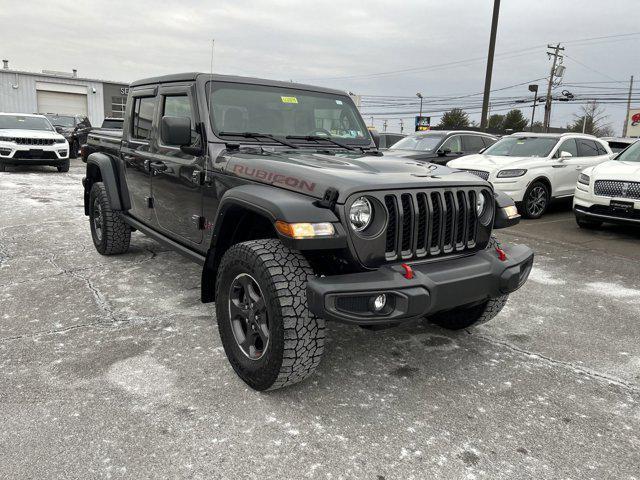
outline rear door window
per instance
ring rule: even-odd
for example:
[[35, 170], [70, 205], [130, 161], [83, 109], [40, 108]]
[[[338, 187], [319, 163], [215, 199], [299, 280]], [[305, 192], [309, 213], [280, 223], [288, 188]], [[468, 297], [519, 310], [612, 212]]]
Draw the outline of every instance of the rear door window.
[[471, 153], [475, 153], [485, 148], [484, 144], [481, 137], [477, 135], [463, 135], [464, 152]]
[[593, 156], [597, 156], [599, 155], [597, 146], [595, 141], [587, 139], [576, 139], [578, 146], [578, 150], [579, 156], [584, 157]]
[[481, 137], [486, 148], [494, 144], [497, 140], [489, 137]]
[[149, 140], [155, 109], [155, 97], [140, 97], [134, 99], [132, 122], [132, 130], [131, 134], [133, 139], [146, 141]]
[[596, 141], [596, 148], [597, 146], [598, 155], [605, 155], [608, 153], [604, 147], [601, 143]]

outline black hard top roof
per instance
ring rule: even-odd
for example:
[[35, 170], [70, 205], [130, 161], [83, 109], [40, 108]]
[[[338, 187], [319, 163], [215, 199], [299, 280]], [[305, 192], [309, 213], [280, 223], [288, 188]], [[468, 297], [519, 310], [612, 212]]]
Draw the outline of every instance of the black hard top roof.
[[173, 74], [148, 78], [135, 81], [131, 83], [130, 87], [178, 82], [192, 82], [200, 79], [206, 81], [211, 79], [214, 81], [272, 86], [299, 89], [341, 95], [346, 95], [346, 92], [339, 90], [291, 82], [239, 76], [213, 74], [197, 72], [188, 72], [184, 73]]

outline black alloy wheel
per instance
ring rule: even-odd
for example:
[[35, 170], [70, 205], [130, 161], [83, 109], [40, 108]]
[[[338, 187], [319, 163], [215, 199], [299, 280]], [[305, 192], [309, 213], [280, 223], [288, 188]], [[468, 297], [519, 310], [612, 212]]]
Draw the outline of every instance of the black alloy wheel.
[[102, 211], [102, 207], [100, 202], [100, 198], [96, 197], [94, 200], [92, 208], [93, 210], [92, 220], [93, 224], [93, 230], [95, 237], [98, 242], [102, 242], [103, 235], [104, 219]]
[[262, 291], [255, 279], [247, 273], [240, 273], [231, 283], [228, 300], [229, 314], [233, 335], [238, 346], [244, 355], [251, 360], [260, 360], [269, 348], [269, 319]]

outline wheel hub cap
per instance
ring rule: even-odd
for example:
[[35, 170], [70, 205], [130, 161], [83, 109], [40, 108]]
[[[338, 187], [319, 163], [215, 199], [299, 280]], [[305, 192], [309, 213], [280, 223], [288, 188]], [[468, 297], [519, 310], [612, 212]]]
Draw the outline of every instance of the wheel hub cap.
[[269, 343], [269, 325], [265, 302], [260, 287], [251, 275], [244, 273], [237, 276], [231, 284], [229, 294], [229, 316], [234, 337], [241, 351], [251, 360], [259, 360], [267, 350]]
[[535, 186], [531, 191], [529, 195], [528, 204], [528, 210], [531, 215], [536, 216], [541, 214], [546, 206], [547, 200], [546, 196], [546, 192], [544, 188], [540, 186]]

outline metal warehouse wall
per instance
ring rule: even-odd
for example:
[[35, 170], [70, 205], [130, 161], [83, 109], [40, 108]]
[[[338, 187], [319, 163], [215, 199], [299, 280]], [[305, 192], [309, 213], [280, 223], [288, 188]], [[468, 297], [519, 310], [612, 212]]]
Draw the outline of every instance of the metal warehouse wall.
[[67, 78], [0, 70], [0, 112], [37, 113], [37, 105], [36, 82], [54, 83], [87, 87], [87, 106], [89, 119], [92, 125], [100, 126], [104, 117], [104, 110], [103, 87], [102, 83], [74, 78]]

